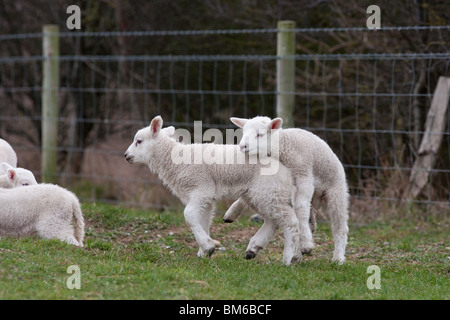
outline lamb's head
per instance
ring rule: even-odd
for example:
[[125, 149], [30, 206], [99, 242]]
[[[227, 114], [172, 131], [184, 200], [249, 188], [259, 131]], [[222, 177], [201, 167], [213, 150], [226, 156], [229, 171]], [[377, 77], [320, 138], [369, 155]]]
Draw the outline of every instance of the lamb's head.
[[149, 156], [151, 153], [152, 146], [154, 146], [163, 136], [173, 138], [175, 132], [175, 128], [171, 126], [166, 128], [162, 129], [163, 120], [162, 120], [161, 116], [157, 116], [152, 119], [151, 123], [148, 127], [141, 129], [136, 133], [132, 144], [129, 146], [124, 155], [125, 159], [130, 163], [141, 163], [148, 164], [149, 160]]
[[38, 184], [32, 172], [26, 169], [22, 168], [14, 168], [8, 164], [4, 162], [0, 165], [4, 169], [6, 169], [6, 173], [7, 179], [11, 188], [22, 186], [36, 185]]
[[239, 145], [241, 151], [250, 154], [248, 155], [273, 156], [278, 155], [279, 133], [277, 129], [281, 128], [283, 122], [281, 118], [270, 119], [269, 117], [258, 116], [251, 119], [245, 119], [232, 117], [230, 119], [234, 124], [243, 129], [243, 135]]

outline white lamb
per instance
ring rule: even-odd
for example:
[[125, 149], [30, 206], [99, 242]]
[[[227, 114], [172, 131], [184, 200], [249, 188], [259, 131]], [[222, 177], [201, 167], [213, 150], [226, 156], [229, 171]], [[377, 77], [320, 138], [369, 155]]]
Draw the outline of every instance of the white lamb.
[[[281, 129], [283, 119], [277, 118], [272, 120], [267, 117], [256, 117], [252, 119], [231, 118], [230, 120], [239, 127], [243, 128], [243, 136], [239, 145], [242, 151], [250, 155], [271, 156], [276, 158], [292, 172], [296, 188], [294, 199], [294, 208], [300, 223], [300, 231], [307, 240], [301, 243], [302, 252], [309, 251], [314, 247], [311, 231], [308, 225], [311, 204], [316, 209], [323, 207], [327, 212], [331, 220], [331, 225], [335, 246], [332, 260], [342, 264], [345, 260], [345, 250], [347, 243], [348, 225], [347, 227], [349, 194], [343, 166], [332, 150], [322, 139], [308, 131], [300, 129]], [[240, 214], [245, 207], [245, 201], [238, 199], [229, 209], [225, 215], [224, 219], [233, 221]]]
[[[0, 163], [5, 162], [9, 164], [13, 167], [17, 167], [17, 156], [14, 150], [8, 142], [0, 138]], [[6, 173], [6, 169], [4, 172], [0, 167], [0, 174], [2, 174]]]
[[10, 236], [23, 237], [37, 234], [38, 236], [49, 239], [55, 238], [77, 246], [83, 246], [84, 232], [84, 221], [79, 202], [77, 197], [71, 192], [59, 186], [50, 184], [39, 184], [34, 186], [5, 189], [0, 188], [0, 236]]
[[6, 171], [5, 174], [0, 175], [0, 188], [12, 188], [21, 186], [25, 186], [34, 185], [38, 184], [32, 172], [26, 169], [22, 168], [15, 168], [11, 167], [8, 163], [4, 162], [0, 164], [0, 171]]
[[[225, 196], [234, 197], [240, 197], [250, 207], [259, 212], [265, 219], [264, 224], [251, 240], [246, 250], [246, 259], [254, 258], [258, 252], [265, 247], [273, 236], [278, 225], [283, 229], [285, 238], [283, 261], [287, 266], [301, 259], [301, 254], [299, 243], [300, 238], [298, 220], [291, 204], [293, 183], [290, 171], [280, 164], [278, 168], [278, 173], [274, 175], [261, 175], [260, 170], [264, 167], [260, 164], [243, 164], [213, 163], [207, 154], [220, 154], [228, 159], [242, 155], [237, 146], [233, 145], [199, 144], [182, 144], [173, 139], [173, 128], [162, 129], [163, 119], [158, 115], [151, 122], [150, 126], [142, 129], [137, 132], [132, 143], [127, 150], [124, 156], [129, 163], [139, 163], [146, 164], [181, 201], [185, 206], [184, 215], [187, 223], [192, 231], [199, 246], [198, 256], [210, 256], [215, 251], [215, 241], [210, 237], [209, 233], [215, 202]], [[180, 154], [189, 155], [190, 163], [181, 163], [173, 160]], [[195, 162], [198, 156], [206, 157], [202, 163]]]

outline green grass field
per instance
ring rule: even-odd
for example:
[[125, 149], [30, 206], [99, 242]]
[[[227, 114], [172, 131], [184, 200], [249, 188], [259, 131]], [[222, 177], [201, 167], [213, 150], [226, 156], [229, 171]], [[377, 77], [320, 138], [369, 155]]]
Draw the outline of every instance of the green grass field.
[[[198, 249], [193, 236], [186, 225], [181, 212], [158, 212], [125, 209], [101, 204], [83, 204], [83, 210], [86, 222], [85, 248], [77, 248], [55, 240], [2, 238], [0, 242], [0, 299], [253, 299], [450, 299], [450, 261], [449, 220], [425, 221], [418, 219], [407, 219], [373, 223], [361, 226], [351, 225], [347, 250], [347, 262], [340, 266], [331, 262], [333, 246], [329, 224], [319, 222], [315, 238], [317, 246], [310, 256], [304, 256], [301, 263], [288, 267], [282, 264], [283, 239], [280, 232], [267, 248], [254, 260], [245, 260], [245, 249], [250, 238], [260, 226], [244, 217], [234, 224], [223, 224], [219, 216], [214, 220], [211, 233], [213, 238], [220, 241], [221, 245], [211, 258], [199, 258], [195, 256]], [[380, 289], [368, 289], [367, 279], [373, 275], [366, 270], [373, 264], [380, 268]], [[79, 267], [80, 289], [69, 289], [67, 283], [73, 284], [74, 274], [66, 272], [71, 264]]]

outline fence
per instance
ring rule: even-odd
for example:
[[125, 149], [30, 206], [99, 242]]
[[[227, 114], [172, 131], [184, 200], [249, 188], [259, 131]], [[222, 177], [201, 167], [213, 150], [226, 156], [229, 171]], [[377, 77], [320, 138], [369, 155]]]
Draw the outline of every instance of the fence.
[[[203, 128], [233, 129], [229, 116], [252, 117], [256, 115], [276, 116], [276, 65], [280, 57], [275, 54], [277, 29], [251, 30], [153, 31], [137, 32], [60, 32], [61, 55], [58, 59], [60, 72], [58, 155], [58, 183], [73, 189], [83, 201], [104, 201], [116, 204], [157, 208], [176, 207], [178, 202], [160, 184], [159, 180], [145, 168], [132, 166], [123, 159], [123, 154], [137, 129], [147, 125], [154, 115], [161, 114], [166, 124], [191, 130], [195, 120], [202, 120]], [[432, 168], [420, 169], [429, 172], [427, 183], [416, 198], [405, 197], [424, 131], [424, 126], [439, 76], [450, 77], [449, 69], [450, 57], [448, 43], [450, 26], [413, 27], [391, 27], [375, 31], [362, 28], [295, 29], [297, 54], [286, 58], [295, 61], [295, 91], [287, 93], [295, 96], [294, 125], [315, 133], [327, 141], [344, 164], [352, 197], [352, 211], [374, 215], [387, 210], [399, 210], [401, 204], [421, 207], [429, 213], [449, 211], [450, 159], [450, 119], [447, 112], [444, 132], [430, 132], [443, 137]], [[41, 175], [42, 65], [45, 59], [40, 50], [43, 33], [0, 36], [0, 45], [12, 47], [11, 54], [0, 56], [0, 136], [12, 144], [19, 156], [19, 165], [31, 169], [39, 179]], [[223, 49], [213, 45], [219, 38], [228, 46]]]

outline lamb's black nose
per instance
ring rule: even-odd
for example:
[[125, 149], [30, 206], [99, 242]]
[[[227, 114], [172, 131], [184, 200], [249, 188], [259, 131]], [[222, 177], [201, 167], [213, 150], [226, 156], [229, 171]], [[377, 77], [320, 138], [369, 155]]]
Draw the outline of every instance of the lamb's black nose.
[[125, 152], [124, 156], [126, 160], [130, 163], [133, 163], [134, 161], [134, 156], [128, 154], [128, 152]]

